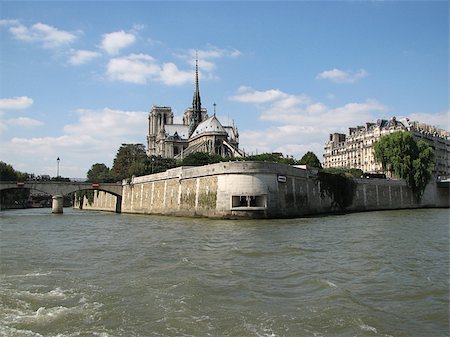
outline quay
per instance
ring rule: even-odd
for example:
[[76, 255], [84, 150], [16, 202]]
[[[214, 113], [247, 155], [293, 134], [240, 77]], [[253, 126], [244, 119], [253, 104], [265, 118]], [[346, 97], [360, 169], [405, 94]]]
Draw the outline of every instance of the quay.
[[[336, 186], [334, 191], [327, 186], [327, 181], [321, 180], [317, 170], [268, 162], [249, 162], [236, 161], [219, 163], [198, 167], [179, 167], [160, 173], [123, 180], [121, 198], [121, 212], [126, 213], [170, 215], [177, 216], [196, 216], [216, 218], [288, 218], [327, 213], [434, 207], [450, 207], [448, 184], [429, 183], [420, 202], [416, 200], [411, 190], [404, 181], [380, 179], [349, 179], [347, 185]], [[86, 209], [106, 210], [113, 211], [117, 196], [105, 192], [95, 193], [94, 203], [90, 204], [85, 200], [77, 206]]]

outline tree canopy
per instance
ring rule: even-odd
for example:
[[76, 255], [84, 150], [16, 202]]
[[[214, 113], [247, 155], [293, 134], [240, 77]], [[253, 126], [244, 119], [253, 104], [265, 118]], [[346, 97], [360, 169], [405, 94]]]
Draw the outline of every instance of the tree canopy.
[[427, 143], [422, 140], [415, 141], [411, 133], [399, 131], [382, 137], [374, 144], [374, 149], [375, 159], [382, 164], [383, 170], [389, 172], [397, 177], [405, 180], [416, 196], [417, 200], [420, 200], [426, 187], [432, 176], [432, 172], [434, 165], [434, 154], [432, 149]]
[[114, 160], [113, 165], [111, 169], [111, 173], [112, 177], [116, 180], [121, 180], [135, 175], [137, 176], [145, 174], [145, 161], [147, 157], [144, 145], [142, 144], [122, 144], [118, 151]]
[[[0, 209], [20, 206], [25, 208], [26, 201], [29, 197], [30, 193], [30, 189], [15, 189], [3, 191], [0, 194]], [[0, 181], [23, 181], [27, 180], [31, 176], [27, 173], [16, 171], [11, 165], [4, 162], [0, 160]]]
[[211, 164], [220, 162], [221, 161], [225, 160], [225, 159], [218, 155], [214, 155], [202, 152], [193, 152], [195, 153], [191, 153], [184, 158], [179, 162], [179, 166], [199, 166]]
[[0, 161], [0, 181], [23, 181], [28, 179], [30, 175], [28, 173], [24, 173], [19, 171], [16, 171], [11, 165], [6, 163], [2, 161]]
[[315, 154], [313, 152], [309, 151], [298, 161], [298, 164], [303, 165], [305, 165], [322, 169], [322, 166], [319, 160]]
[[176, 162], [175, 159], [169, 158], [163, 158], [159, 156], [154, 156], [148, 157], [143, 144], [122, 144], [118, 150], [111, 169], [109, 169], [104, 163], [95, 163], [87, 173], [88, 181], [95, 182], [112, 182], [117, 181], [135, 176], [141, 176], [165, 171], [176, 166]]
[[[232, 160], [255, 161], [277, 162], [292, 165], [300, 163], [292, 157], [284, 157], [280, 154], [276, 153], [267, 153], [239, 158], [224, 158], [220, 156], [201, 152], [190, 153], [181, 160], [177, 161], [172, 158], [165, 158], [153, 155], [148, 157], [143, 144], [122, 144], [118, 150], [111, 169], [109, 169], [105, 164], [95, 163], [87, 173], [88, 180], [94, 182], [111, 182], [129, 178], [133, 176], [141, 176], [165, 171], [178, 166], [199, 166]], [[321, 168], [320, 162], [314, 153], [309, 152], [302, 158], [301, 162], [307, 165]]]
[[254, 155], [241, 158], [239, 158], [239, 160], [250, 161], [260, 161], [273, 162], [282, 163], [290, 165], [293, 165], [297, 163], [293, 157], [283, 157], [281, 154], [277, 153], [261, 153], [263, 154]]
[[105, 164], [101, 163], [97, 163], [93, 165], [92, 165], [91, 169], [87, 172], [87, 178], [89, 182], [113, 182], [114, 180], [111, 175], [110, 170]]

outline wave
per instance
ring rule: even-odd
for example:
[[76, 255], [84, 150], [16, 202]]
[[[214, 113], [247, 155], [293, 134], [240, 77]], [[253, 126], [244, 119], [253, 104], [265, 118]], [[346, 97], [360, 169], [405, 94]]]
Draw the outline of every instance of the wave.
[[[89, 296], [74, 289], [63, 289], [59, 287], [43, 292], [37, 292], [26, 290], [21, 290], [15, 289], [8, 285], [10, 287], [0, 289], [0, 336], [14, 337], [19, 336], [28, 337], [26, 336], [41, 337], [41, 331], [46, 330], [51, 327], [57, 330], [54, 335], [54, 337], [72, 337], [79, 336], [80, 332], [64, 335], [65, 331], [57, 331], [63, 326], [68, 327], [65, 322], [76, 321], [87, 323], [97, 321], [100, 316], [100, 309], [104, 304], [90, 300]], [[105, 332], [95, 332], [89, 331], [87, 335], [91, 336], [108, 337], [109, 335]], [[46, 334], [45, 337], [53, 337], [51, 334]]]

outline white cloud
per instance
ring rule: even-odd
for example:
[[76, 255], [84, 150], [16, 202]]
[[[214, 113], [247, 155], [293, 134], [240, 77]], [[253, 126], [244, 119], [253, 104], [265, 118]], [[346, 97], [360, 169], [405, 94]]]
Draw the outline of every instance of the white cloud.
[[53, 137], [14, 138], [4, 143], [0, 148], [0, 159], [12, 165], [15, 169], [37, 174], [49, 174], [54, 176], [56, 172], [56, 158], [61, 157], [61, 175], [68, 177], [84, 177], [92, 165], [96, 163], [104, 163], [110, 168], [117, 151], [122, 143], [145, 143], [147, 128], [147, 113], [136, 111], [125, 111], [106, 108], [98, 110], [82, 109], [78, 111], [79, 118], [77, 123], [64, 126], [64, 135]]
[[97, 52], [86, 50], [71, 50], [71, 55], [68, 62], [73, 65], [79, 65], [84, 64], [100, 56], [101, 54]]
[[136, 37], [133, 33], [128, 33], [122, 30], [123, 31], [111, 32], [113, 33], [104, 34], [102, 40], [100, 47], [104, 50], [109, 54], [113, 55], [118, 53], [122, 49], [131, 45], [136, 41]]
[[0, 110], [22, 110], [26, 109], [32, 105], [34, 100], [26, 96], [20, 96], [18, 97], [10, 98], [6, 98], [0, 99]]
[[363, 78], [367, 77], [368, 73], [366, 70], [362, 69], [356, 72], [344, 71], [339, 69], [333, 68], [335, 69], [324, 71], [318, 74], [316, 78], [321, 79], [329, 80], [336, 83], [354, 83]]
[[7, 130], [8, 128], [6, 124], [7, 123], [5, 123], [0, 120], [0, 134], [1, 134]]
[[41, 44], [45, 48], [55, 48], [72, 43], [77, 39], [77, 35], [71, 32], [65, 31], [49, 25], [40, 22], [28, 27], [24, 25], [17, 20], [1, 20], [0, 25], [8, 27], [10, 32], [15, 39], [27, 42], [36, 42]]
[[17, 118], [10, 119], [6, 122], [10, 125], [12, 125], [27, 128], [31, 128], [40, 126], [44, 125], [44, 123], [40, 121], [31, 118], [25, 117], [19, 117]]
[[252, 87], [241, 86], [238, 90], [238, 94], [231, 97], [232, 100], [245, 103], [257, 103], [257, 104], [270, 102], [285, 98], [289, 96], [283, 92], [278, 89], [272, 89], [264, 91], [258, 91], [251, 88]]
[[219, 48], [215, 46], [211, 45], [209, 45], [206, 49], [202, 49], [198, 50], [192, 49], [189, 50], [189, 54], [191, 59], [194, 59], [197, 54], [199, 59], [199, 60], [206, 59], [216, 59], [220, 58], [229, 57], [233, 58], [238, 57], [242, 54], [241, 53], [240, 51], [236, 49], [229, 49]]
[[139, 84], [145, 84], [149, 81], [158, 81], [168, 85], [181, 85], [193, 81], [193, 71], [185, 71], [179, 70], [175, 64], [171, 63], [164, 63], [161, 67], [154, 58], [149, 55], [143, 54], [131, 54], [129, 56], [111, 59], [107, 66], [107, 75], [112, 80], [117, 80]]
[[78, 115], [80, 116], [77, 124], [70, 124], [65, 126], [64, 130], [67, 134], [86, 135], [94, 134], [98, 137], [107, 139], [108, 138], [119, 138], [123, 136], [127, 137], [131, 135], [136, 136], [140, 136], [144, 138], [147, 130], [146, 121], [147, 123], [147, 113], [143, 112], [128, 111], [116, 110], [108, 108], [99, 110], [81, 109], [77, 111]]
[[126, 57], [114, 58], [110, 60], [107, 66], [107, 74], [110, 79], [140, 84], [145, 84], [149, 79], [156, 78], [160, 72], [159, 66], [155, 63], [155, 59], [149, 55], [141, 54], [132, 54]]
[[375, 120], [388, 111], [387, 107], [378, 101], [369, 99], [362, 102], [354, 102], [335, 107], [330, 107], [323, 103], [315, 101], [306, 95], [302, 94], [295, 95], [283, 92], [278, 89], [272, 89], [260, 91], [247, 87], [240, 87], [237, 95], [230, 97], [231, 100], [254, 105], [260, 113], [260, 120], [279, 124], [260, 131], [241, 130], [240, 145], [250, 152], [270, 152], [275, 151], [294, 156], [298, 158], [309, 150], [313, 151], [321, 159], [323, 148], [329, 133], [344, 132], [351, 126], [358, 125], [366, 121]]
[[216, 78], [212, 73], [217, 67], [215, 61], [219, 59], [228, 58], [234, 58], [238, 57], [242, 54], [239, 50], [232, 48], [228, 49], [224, 48], [220, 48], [216, 46], [211, 45], [207, 45], [205, 49], [190, 49], [180, 54], [176, 55], [177, 57], [182, 59], [188, 63], [191, 67], [195, 67], [195, 60], [198, 56], [199, 76], [209, 78]]
[[434, 113], [418, 112], [412, 113], [407, 116], [411, 121], [416, 121], [430, 125], [445, 130], [450, 131], [450, 110]]
[[175, 64], [171, 63], [164, 63], [160, 73], [160, 78], [163, 83], [167, 85], [180, 85], [194, 81], [193, 80], [193, 71], [183, 71], [179, 70]]
[[[172, 62], [161, 62], [149, 55], [145, 54], [133, 54], [113, 58], [108, 62], [106, 72], [108, 79], [140, 84], [145, 84], [151, 81], [161, 82], [166, 85], [182, 85], [188, 83], [192, 83], [194, 79], [194, 70], [196, 50], [191, 49], [175, 56], [187, 62], [191, 67], [187, 70], [183, 70], [176, 64]], [[240, 55], [240, 52], [234, 49], [222, 49], [211, 46], [206, 49], [198, 51], [199, 75], [200, 78], [206, 78], [210, 79], [215, 78], [213, 72], [216, 68], [216, 64], [210, 60], [226, 57], [236, 57]]]

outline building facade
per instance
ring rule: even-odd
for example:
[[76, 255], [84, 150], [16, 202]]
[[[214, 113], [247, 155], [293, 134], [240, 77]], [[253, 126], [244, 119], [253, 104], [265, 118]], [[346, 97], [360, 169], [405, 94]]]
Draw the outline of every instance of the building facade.
[[236, 126], [223, 126], [217, 118], [215, 114], [209, 118], [207, 110], [201, 106], [198, 75], [198, 61], [196, 61], [195, 82], [195, 89], [193, 98], [192, 107], [187, 108], [184, 112], [182, 120], [183, 124], [174, 124], [174, 116], [171, 108], [164, 106], [153, 106], [149, 114], [149, 124], [147, 140], [147, 152], [148, 156], [161, 156], [165, 158], [172, 158], [181, 159], [188, 154], [196, 152], [202, 152], [219, 155], [223, 157], [240, 157], [244, 155], [243, 151], [239, 149], [239, 134]]
[[355, 168], [360, 169], [365, 172], [378, 173], [382, 173], [382, 168], [380, 163], [376, 162], [372, 145], [384, 135], [398, 131], [410, 132], [416, 140], [422, 139], [434, 149], [435, 161], [434, 174], [438, 176], [448, 176], [450, 173], [450, 132], [421, 123], [407, 119], [398, 120], [394, 117], [389, 120], [379, 120], [375, 123], [368, 122], [363, 126], [350, 127], [348, 135], [338, 133], [330, 134], [329, 141], [325, 144], [323, 168]]

